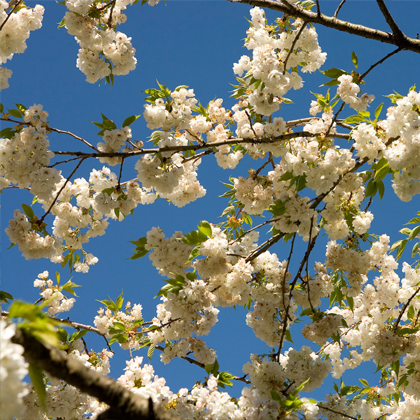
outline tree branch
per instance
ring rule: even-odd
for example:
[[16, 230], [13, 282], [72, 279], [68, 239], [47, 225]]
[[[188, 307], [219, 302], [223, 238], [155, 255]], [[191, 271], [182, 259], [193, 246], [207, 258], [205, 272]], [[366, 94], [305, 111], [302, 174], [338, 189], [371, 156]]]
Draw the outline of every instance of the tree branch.
[[[78, 157], [89, 158], [118, 157], [125, 158], [155, 153], [176, 152], [209, 149], [226, 145], [243, 144], [271, 144], [280, 141], [288, 140], [299, 137], [309, 138], [316, 137], [316, 134], [304, 131], [284, 134], [273, 138], [245, 139], [239, 137], [217, 142], [202, 144], [172, 146], [168, 146], [160, 148], [143, 149], [139, 151], [127, 152], [102, 152], [92, 153], [63, 151], [52, 151], [57, 155], [80, 156]], [[331, 137], [348, 140], [350, 134], [342, 133], [335, 133], [329, 137]]]
[[380, 30], [341, 20], [335, 17], [327, 16], [323, 14], [319, 15], [315, 12], [308, 11], [294, 4], [284, 2], [280, 3], [274, 0], [228, 0], [234, 3], [239, 3], [266, 8], [298, 17], [308, 22], [317, 23], [330, 28], [362, 37], [379, 41], [385, 43], [392, 44], [413, 52], [420, 53], [420, 40], [405, 36], [397, 39], [393, 34]]
[[400, 42], [404, 40], [405, 36], [394, 20], [386, 5], [385, 4], [384, 0], [377, 0], [377, 3], [388, 24], [391, 29], [396, 40]]
[[16, 333], [12, 339], [13, 343], [20, 344], [24, 349], [24, 356], [27, 361], [55, 377], [63, 380], [79, 389], [83, 392], [88, 394], [109, 405], [112, 409], [111, 411], [115, 419], [134, 420], [147, 420], [151, 419], [160, 420], [174, 420], [179, 418], [166, 411], [150, 404], [147, 399], [135, 395], [126, 388], [114, 380], [86, 367], [78, 361], [70, 358], [62, 351], [48, 345], [43, 344], [30, 335], [22, 329], [17, 329]]
[[340, 10], [346, 1], [347, 0], [342, 0], [338, 7], [337, 8], [333, 16], [335, 18], [336, 18]]
[[389, 58], [395, 54], [401, 51], [402, 49], [403, 48], [399, 47], [397, 49], [392, 52], [388, 54], [380, 60], [374, 64], [364, 73], [360, 76], [360, 81], [362, 81], [367, 75], [367, 74], [377, 66], [382, 63]]

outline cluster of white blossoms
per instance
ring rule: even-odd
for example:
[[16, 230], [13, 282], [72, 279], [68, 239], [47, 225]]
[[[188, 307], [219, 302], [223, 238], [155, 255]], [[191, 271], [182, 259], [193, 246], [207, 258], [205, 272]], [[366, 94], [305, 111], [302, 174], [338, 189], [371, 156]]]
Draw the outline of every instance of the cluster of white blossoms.
[[[320, 387], [330, 371], [334, 379], [370, 360], [385, 368], [400, 362], [399, 374], [393, 374], [370, 393], [384, 397], [403, 391], [404, 401], [375, 405], [364, 399], [351, 400], [336, 394], [319, 405], [307, 399], [298, 410], [308, 419], [327, 417], [333, 420], [348, 416], [372, 420], [386, 415], [388, 420], [417, 419], [420, 411], [420, 335], [412, 320], [420, 311], [420, 301], [417, 297], [420, 271], [404, 263], [400, 280], [397, 261], [390, 255], [389, 238], [384, 234], [371, 243], [369, 231], [374, 215], [363, 206], [366, 194], [364, 183], [377, 177], [378, 170], [356, 172], [360, 163], [386, 162], [382, 168], [393, 175], [393, 190], [405, 202], [420, 192], [420, 94], [411, 89], [406, 97], [395, 96], [384, 120], [355, 124], [350, 134], [337, 133], [337, 127], [350, 128], [333, 114], [333, 105], [312, 101], [309, 112], [314, 118], [290, 121], [271, 115], [280, 109], [289, 90], [302, 88], [301, 72], [313, 72], [323, 64], [327, 55], [321, 52], [315, 29], [300, 20], [280, 19], [272, 26], [267, 26], [263, 9], [253, 8], [245, 45], [254, 54], [242, 57], [233, 67], [240, 83], [237, 104], [227, 111], [221, 98], [211, 101], [206, 108], [198, 103], [193, 90], [182, 85], [171, 92], [165, 86], [145, 91], [149, 96], [143, 115], [158, 153], [143, 150], [143, 142], [133, 143], [129, 126], [104, 131], [97, 149], [102, 153], [135, 152], [142, 155], [135, 164], [136, 178], [125, 182], [107, 166], [90, 171], [89, 178], [66, 179], [49, 164], [54, 155], [49, 149], [47, 115], [39, 104], [22, 111], [22, 123], [11, 139], [0, 139], [0, 188], [13, 184], [31, 191], [46, 213], [40, 220], [28, 205], [16, 211], [6, 231], [12, 243], [17, 244], [26, 258], [46, 257], [85, 274], [99, 259], [83, 249], [90, 239], [104, 234], [110, 219], [121, 221], [140, 204], [151, 204], [159, 196], [181, 207], [205, 195], [196, 175], [203, 155], [214, 154], [220, 167], [233, 170], [247, 153], [253, 160], [268, 158], [259, 169], [250, 169], [247, 177], [231, 178], [228, 222], [217, 226], [206, 223], [190, 234], [178, 232], [167, 238], [160, 228], [152, 228], [139, 243], [167, 284], [160, 289], [156, 317], [144, 323], [141, 304], [124, 306], [106, 300], [93, 322], [101, 334], [129, 351], [160, 346], [162, 363], [169, 363], [174, 357], [194, 357], [199, 364], [210, 365], [216, 362], [216, 353], [201, 337], [209, 334], [222, 308], [240, 305], [247, 308], [246, 323], [267, 346], [280, 349], [269, 356], [253, 355], [243, 369], [251, 383], [237, 400], [217, 390], [219, 378], [211, 373], [206, 383], [173, 393], [140, 356], [130, 360], [119, 382], [137, 394], [152, 400], [183, 418], [254, 420], [285, 418], [297, 420], [297, 412], [284, 417], [284, 400], [304, 383], [304, 392]], [[92, 83], [105, 76], [129, 73], [136, 65], [131, 39], [115, 29], [127, 19], [123, 12], [133, 0], [99, 3], [88, 0], [67, 0], [66, 27], [80, 45], [78, 66]], [[47, 388], [48, 413], [44, 413], [32, 390], [25, 398], [26, 419], [48, 417], [81, 418], [93, 412], [93, 420], [107, 408], [63, 382], [51, 378]], [[325, 263], [315, 262], [314, 273], [303, 275], [304, 262], [293, 280], [288, 260], [281, 260], [266, 244], [258, 246], [258, 228], [265, 224], [286, 241], [296, 235], [308, 242], [307, 259], [321, 229], [329, 236]], [[44, 271], [35, 282], [51, 316], [71, 308], [75, 300], [63, 297], [63, 286], [55, 285]], [[341, 75], [336, 98], [362, 113], [374, 98], [362, 93], [350, 74]], [[280, 353], [282, 346], [298, 316], [298, 308], [313, 321], [304, 327], [301, 335], [321, 347], [317, 354], [305, 346]], [[91, 368], [109, 373], [109, 354], [105, 351], [98, 361], [77, 342], [67, 353]], [[241, 224], [268, 211], [274, 216], [247, 233]], [[112, 166], [123, 164], [120, 156], [100, 157], [99, 162]], [[0, 68], [0, 88], [6, 85], [11, 72]], [[329, 298], [335, 303], [331, 309], [321, 312], [322, 299]], [[45, 216], [54, 216], [51, 234], [46, 231]], [[351, 148], [341, 147], [336, 139], [352, 140]], [[26, 393], [17, 387], [14, 403]], [[1, 16], [5, 17], [6, 3], [0, 0]], [[293, 133], [296, 126], [302, 126], [303, 134]], [[149, 0], [151, 6], [160, 0]]]
[[[41, 28], [44, 10], [44, 6], [36, 5], [33, 9], [28, 7], [24, 4], [16, 11], [14, 11], [14, 2], [10, 3], [4, 0], [0, 0], [0, 25], [2, 28], [0, 31], [0, 65], [12, 59], [13, 55], [19, 53], [23, 53], [27, 47], [26, 42], [30, 35], [30, 32]], [[0, 91], [9, 87], [8, 80], [12, 76], [12, 71], [0, 66]]]
[[360, 89], [359, 85], [353, 82], [353, 76], [344, 74], [337, 79], [340, 83], [337, 89], [337, 93], [343, 101], [358, 112], [366, 111], [367, 106], [376, 98], [372, 95], [364, 94], [359, 97]]
[[6, 68], [2, 67], [0, 67], [0, 91], [5, 89], [9, 87], [9, 83], [8, 81], [11, 77], [13, 73], [12, 72], [12, 71]]
[[48, 309], [47, 311], [47, 315], [52, 316], [56, 315], [57, 313], [69, 311], [73, 306], [75, 302], [75, 298], [67, 298], [62, 292], [63, 288], [58, 285], [54, 286], [52, 280], [48, 279], [49, 275], [48, 271], [44, 271], [43, 273], [38, 274], [38, 278], [34, 282], [34, 287], [38, 287], [41, 291], [40, 294], [43, 301], [47, 302]]
[[104, 335], [108, 338], [111, 338], [116, 335], [118, 336], [116, 341], [118, 341], [123, 349], [137, 350], [140, 348], [139, 335], [137, 332], [138, 327], [142, 324], [143, 320], [142, 315], [142, 306], [139, 304], [135, 304], [132, 308], [130, 302], [127, 302], [125, 306], [125, 312], [121, 311], [112, 311], [109, 309], [100, 308], [98, 312], [99, 315], [95, 317], [94, 322], [100, 333]]
[[276, 31], [271, 31], [266, 23], [264, 10], [257, 7], [251, 9], [251, 27], [247, 32], [247, 37], [244, 45], [253, 52], [252, 60], [249, 56], [242, 56], [238, 63], [234, 64], [234, 73], [240, 76], [246, 71], [245, 79], [261, 81], [256, 84], [252, 82], [249, 87], [253, 91], [248, 96], [249, 103], [255, 112], [262, 115], [269, 116], [279, 109], [284, 95], [291, 89], [300, 89], [303, 85], [302, 79], [296, 70], [297, 66], [304, 62], [301, 72], [315, 72], [325, 61], [327, 53], [322, 53], [318, 43], [318, 38], [315, 29], [310, 27], [301, 28], [304, 23], [298, 19], [293, 22], [294, 30], [284, 30], [282, 26]]
[[[133, 4], [135, 0], [119, 0], [107, 3], [98, 3], [91, 0], [67, 0], [65, 4], [68, 10], [65, 15], [64, 20], [66, 28], [69, 34], [74, 36], [80, 46], [77, 62], [77, 67], [86, 75], [86, 79], [90, 84], [111, 75], [125, 75], [135, 69], [137, 61], [135, 57], [136, 50], [132, 47], [131, 38], [116, 30], [117, 25], [125, 22], [128, 18], [123, 12], [128, 6]], [[160, 0], [148, 0], [151, 6], [157, 4]]]
[[[29, 392], [24, 398], [22, 406], [24, 413], [18, 416], [16, 420], [43, 420], [47, 418], [69, 418], [77, 420], [82, 420], [93, 413], [100, 412], [104, 406], [97, 399], [82, 392], [77, 388], [61, 380], [48, 375], [48, 381], [46, 387], [46, 397], [45, 402], [46, 410], [43, 409], [40, 401], [33, 387], [30, 387]], [[80, 340], [76, 340], [72, 345], [68, 354], [69, 358], [78, 361], [88, 368], [100, 373], [104, 375], [108, 375], [110, 371], [110, 359], [114, 354], [107, 350], [97, 353], [92, 352], [88, 354], [83, 350], [83, 346]]]
[[0, 139], [0, 191], [11, 184], [15, 184], [20, 188], [30, 188], [31, 193], [45, 200], [51, 197], [54, 186], [60, 179], [60, 173], [57, 169], [48, 167], [50, 160], [54, 157], [54, 153], [49, 150], [50, 143], [47, 137], [47, 132], [45, 126], [48, 113], [42, 110], [42, 105], [33, 105], [24, 111], [23, 121], [29, 125], [16, 132], [15, 132], [12, 138], [4, 138]]
[[27, 385], [21, 381], [28, 373], [27, 365], [23, 357], [24, 350], [22, 346], [12, 343], [11, 339], [15, 333], [16, 326], [8, 323], [4, 320], [0, 318], [0, 405], [1, 409], [0, 418], [3, 420], [11, 420], [17, 416], [21, 415], [24, 411], [23, 402], [23, 398], [28, 392]]

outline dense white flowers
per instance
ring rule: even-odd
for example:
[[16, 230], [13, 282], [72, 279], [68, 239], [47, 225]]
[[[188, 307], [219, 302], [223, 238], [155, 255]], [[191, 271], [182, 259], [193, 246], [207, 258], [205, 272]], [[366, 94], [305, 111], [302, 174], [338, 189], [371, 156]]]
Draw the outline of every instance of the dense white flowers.
[[16, 417], [21, 415], [24, 411], [23, 401], [22, 399], [28, 392], [26, 385], [22, 382], [23, 378], [28, 374], [27, 366], [22, 355], [24, 350], [22, 346], [12, 343], [11, 340], [15, 332], [15, 326], [7, 323], [2, 319], [0, 319], [0, 405], [1, 409], [0, 418], [3, 420], [11, 420]]

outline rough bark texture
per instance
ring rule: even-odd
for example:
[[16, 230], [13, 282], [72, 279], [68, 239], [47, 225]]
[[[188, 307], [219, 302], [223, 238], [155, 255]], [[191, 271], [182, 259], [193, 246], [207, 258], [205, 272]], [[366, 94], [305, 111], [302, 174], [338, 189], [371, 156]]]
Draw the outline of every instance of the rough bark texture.
[[165, 411], [156, 409], [151, 401], [135, 395], [114, 380], [88, 368], [79, 362], [70, 358], [63, 352], [51, 346], [44, 345], [23, 330], [17, 329], [16, 333], [12, 340], [14, 343], [22, 345], [24, 349], [24, 356], [28, 362], [34, 365], [55, 377], [63, 380], [79, 389], [83, 392], [97, 398], [100, 401], [107, 404], [111, 407], [98, 418], [101, 420], [174, 420], [178, 418]]

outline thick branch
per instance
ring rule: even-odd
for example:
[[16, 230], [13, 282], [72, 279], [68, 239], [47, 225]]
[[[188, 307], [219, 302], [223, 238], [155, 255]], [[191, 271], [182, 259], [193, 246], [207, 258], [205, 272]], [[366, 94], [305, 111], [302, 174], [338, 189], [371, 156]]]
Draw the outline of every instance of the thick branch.
[[148, 400], [135, 395], [126, 388], [114, 380], [86, 367], [76, 360], [69, 358], [65, 353], [53, 347], [42, 344], [23, 330], [17, 329], [15, 336], [11, 339], [14, 343], [22, 345], [24, 349], [24, 356], [28, 362], [47, 372], [49, 374], [55, 377], [63, 380], [79, 389], [83, 392], [88, 394], [107, 404], [112, 408], [112, 412], [115, 417], [119, 419], [130, 420], [147, 420], [151, 419], [162, 420], [178, 419], [168, 412], [157, 410], [157, 408], [149, 405]]
[[345, 21], [332, 17], [305, 10], [294, 4], [272, 0], [228, 0], [234, 3], [239, 3], [271, 9], [279, 12], [286, 13], [300, 18], [308, 22], [317, 23], [327, 27], [369, 39], [373, 39], [381, 42], [395, 45], [404, 49], [420, 53], [420, 40], [408, 37], [404, 34], [403, 38], [397, 38], [392, 34], [384, 31]]

